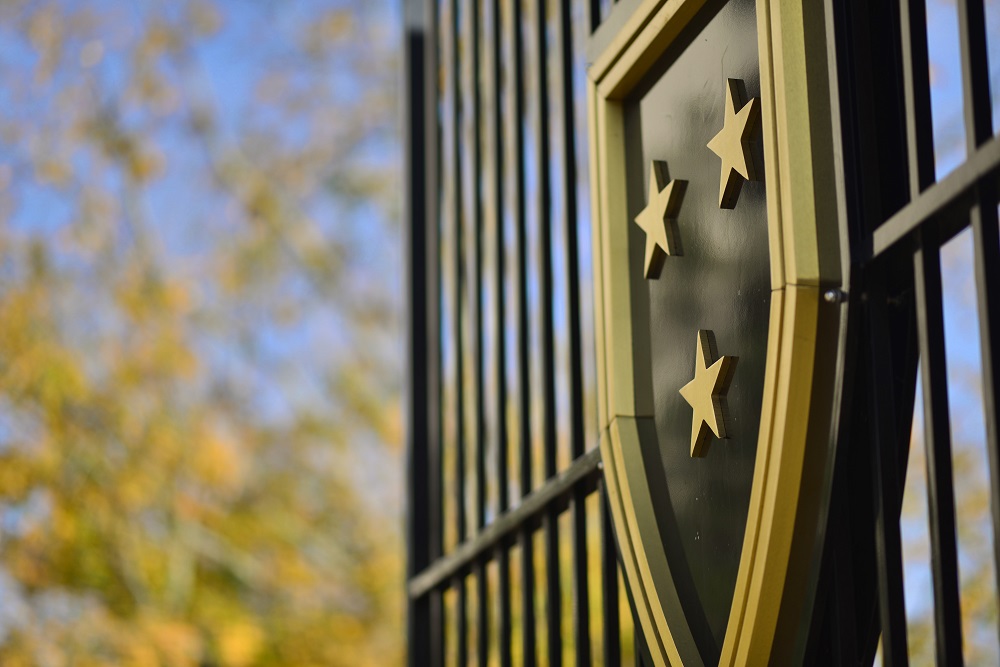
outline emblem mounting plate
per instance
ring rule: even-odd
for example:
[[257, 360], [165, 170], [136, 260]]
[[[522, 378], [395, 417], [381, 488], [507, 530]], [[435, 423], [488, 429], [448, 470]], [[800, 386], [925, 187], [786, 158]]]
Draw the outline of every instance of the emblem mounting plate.
[[[751, 492], [734, 595], [717, 664], [760, 664], [792, 657], [800, 637], [802, 612], [811, 607], [816, 554], [821, 553], [822, 535], [816, 535], [825, 507], [835, 413], [832, 399], [837, 373], [836, 347], [824, 339], [825, 331], [838, 331], [842, 308], [824, 301], [823, 292], [841, 286], [842, 265], [836, 196], [833, 188], [834, 158], [825, 63], [826, 35], [822, 21], [803, 21], [804, 3], [785, 0], [757, 0], [756, 7], [766, 191], [771, 293], [762, 403]], [[630, 225], [626, 177], [625, 104], [638, 85], [702, 10], [713, 9], [702, 0], [646, 0], [589, 68], [588, 101], [591, 170], [600, 429], [604, 472], [624, 571], [653, 660], [660, 665], [714, 664], [716, 657], [702, 652], [683, 613], [665, 545], [668, 539], [656, 517], [664, 470], [643, 445], [643, 433], [655, 428], [655, 406], [648, 376], [651, 360], [640, 322], [644, 305], [634, 301], [633, 280], [643, 280], [643, 268], [631, 262], [628, 234], [621, 232]], [[788, 89], [806, 93], [786, 96]]]

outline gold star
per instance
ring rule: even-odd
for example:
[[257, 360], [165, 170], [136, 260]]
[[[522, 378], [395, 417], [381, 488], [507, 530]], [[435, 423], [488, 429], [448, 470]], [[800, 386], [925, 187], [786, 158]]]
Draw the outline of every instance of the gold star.
[[691, 457], [702, 457], [706, 455], [711, 439], [710, 430], [720, 439], [728, 438], [726, 425], [727, 409], [725, 398], [739, 357], [727, 356], [718, 357], [714, 334], [709, 330], [698, 330], [694, 379], [678, 390], [693, 409], [691, 448]]
[[722, 169], [720, 182], [720, 207], [730, 209], [735, 207], [744, 180], [757, 180], [755, 139], [760, 126], [760, 102], [757, 97], [748, 101], [744, 81], [737, 79], [727, 79], [726, 92], [726, 104], [724, 128], [706, 145], [722, 159]]
[[676, 217], [687, 181], [677, 180], [667, 181], [667, 173], [666, 162], [653, 160], [650, 172], [649, 192], [647, 206], [636, 216], [635, 221], [646, 234], [644, 275], [647, 279], [659, 277], [665, 255], [680, 255], [680, 248], [671, 221]]

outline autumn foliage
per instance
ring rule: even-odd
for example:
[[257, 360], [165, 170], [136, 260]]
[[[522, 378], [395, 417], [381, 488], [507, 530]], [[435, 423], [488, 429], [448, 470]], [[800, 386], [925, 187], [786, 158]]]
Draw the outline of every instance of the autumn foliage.
[[400, 423], [399, 274], [396, 63], [398, 21], [388, 7], [360, 0], [273, 2], [207, 1], [130, 3], [13, 0], [0, 4], [0, 476], [0, 664], [7, 666], [386, 665], [401, 662]]

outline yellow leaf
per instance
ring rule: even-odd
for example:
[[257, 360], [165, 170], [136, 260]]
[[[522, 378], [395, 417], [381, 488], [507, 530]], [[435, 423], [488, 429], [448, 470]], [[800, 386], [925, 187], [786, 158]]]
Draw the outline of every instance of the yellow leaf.
[[238, 443], [220, 427], [212, 426], [204, 429], [198, 441], [194, 467], [200, 477], [208, 483], [226, 490], [231, 490], [239, 486], [243, 480], [245, 464], [240, 455]]
[[244, 667], [251, 664], [256, 658], [264, 646], [265, 634], [261, 628], [247, 620], [226, 625], [219, 634], [217, 641], [221, 664], [227, 667]]

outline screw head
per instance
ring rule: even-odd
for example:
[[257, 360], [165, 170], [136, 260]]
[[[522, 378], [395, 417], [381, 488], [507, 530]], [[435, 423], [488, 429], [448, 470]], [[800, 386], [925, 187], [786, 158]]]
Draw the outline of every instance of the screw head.
[[825, 291], [823, 297], [826, 302], [831, 303], [840, 303], [846, 301], [847, 295], [845, 292], [839, 289], [830, 289]]

